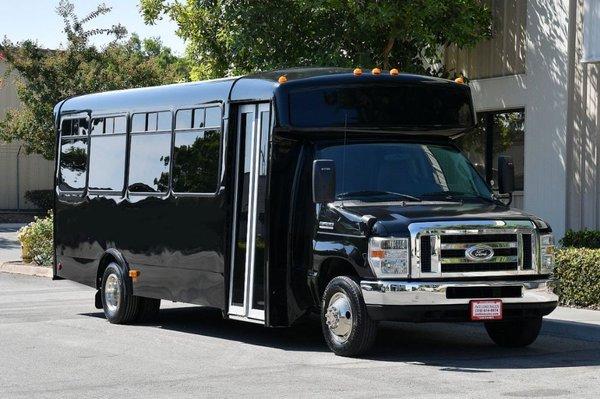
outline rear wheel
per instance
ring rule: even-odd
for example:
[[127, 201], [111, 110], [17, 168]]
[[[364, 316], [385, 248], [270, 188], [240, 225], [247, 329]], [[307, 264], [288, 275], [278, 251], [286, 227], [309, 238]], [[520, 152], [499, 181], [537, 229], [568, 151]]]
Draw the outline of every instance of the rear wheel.
[[490, 338], [498, 345], [504, 347], [524, 347], [533, 343], [538, 336], [542, 325], [542, 317], [538, 317], [534, 318], [505, 321], [486, 322], [485, 327]]
[[375, 339], [377, 330], [377, 323], [370, 319], [362, 295], [359, 284], [351, 278], [346, 276], [340, 276], [332, 279], [327, 286], [324, 293], [321, 308], [321, 323], [324, 336], [329, 347], [336, 355], [345, 356], [356, 356], [364, 353], [370, 349]]
[[126, 284], [125, 276], [122, 268], [117, 263], [110, 263], [106, 268], [103, 275], [101, 289], [102, 306], [106, 317], [109, 322], [116, 324], [125, 324], [134, 321], [138, 315], [140, 298], [133, 296]]
[[161, 300], [153, 298], [139, 297], [139, 306], [136, 321], [143, 322], [149, 322], [153, 321], [157, 319], [160, 307]]

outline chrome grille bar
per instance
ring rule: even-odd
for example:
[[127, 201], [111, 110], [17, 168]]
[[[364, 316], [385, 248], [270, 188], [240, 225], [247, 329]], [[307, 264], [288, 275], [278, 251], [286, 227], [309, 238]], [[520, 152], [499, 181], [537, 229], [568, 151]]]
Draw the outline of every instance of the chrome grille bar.
[[[479, 244], [480, 243], [441, 243], [441, 250], [450, 249], [466, 249], [472, 246]], [[518, 248], [517, 242], [487, 242], [484, 244], [494, 249], [514, 248]]]
[[518, 256], [499, 256], [497, 257], [493, 257], [490, 259], [483, 262], [481, 261], [474, 261], [469, 259], [465, 257], [454, 257], [450, 258], [446, 257], [441, 259], [441, 264], [456, 264], [469, 263], [478, 264], [497, 263], [501, 263], [518, 262]]
[[[409, 226], [412, 238], [411, 253], [411, 277], [453, 277], [496, 276], [534, 274], [538, 271], [538, 258], [530, 254], [536, 254], [539, 243], [539, 237], [533, 222], [525, 220], [506, 221], [496, 220], [478, 221], [436, 222], [414, 223]], [[479, 260], [475, 259], [471, 256], [467, 257], [467, 250], [476, 246], [483, 246], [491, 249], [495, 252], [492, 257]], [[430, 243], [423, 253], [421, 247], [421, 242]], [[425, 269], [421, 270], [421, 257], [425, 257]], [[531, 247], [524, 249], [525, 243], [530, 243]], [[524, 234], [529, 241], [523, 241]]]

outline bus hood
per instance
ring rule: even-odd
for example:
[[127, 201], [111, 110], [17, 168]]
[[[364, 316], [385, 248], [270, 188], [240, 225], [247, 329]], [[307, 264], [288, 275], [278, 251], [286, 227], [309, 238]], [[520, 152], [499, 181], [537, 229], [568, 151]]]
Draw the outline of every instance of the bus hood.
[[445, 221], [454, 221], [499, 220], [529, 220], [534, 222], [539, 230], [550, 230], [549, 225], [540, 218], [517, 209], [498, 204], [490, 203], [435, 202], [413, 203], [406, 202], [376, 203], [338, 202], [335, 207], [341, 215], [349, 219], [357, 222], [369, 215], [375, 217], [377, 221], [372, 230], [373, 235], [380, 236], [408, 236], [408, 227], [411, 223]]

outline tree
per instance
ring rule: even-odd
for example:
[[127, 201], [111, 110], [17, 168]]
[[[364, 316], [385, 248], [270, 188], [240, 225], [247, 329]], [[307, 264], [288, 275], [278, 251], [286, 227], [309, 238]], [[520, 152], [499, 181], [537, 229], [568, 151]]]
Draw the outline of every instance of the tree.
[[192, 78], [207, 78], [294, 66], [321, 66], [364, 67], [381, 66], [386, 69], [393, 66], [405, 71], [425, 73], [430, 65], [440, 60], [441, 50], [444, 46], [454, 44], [460, 47], [471, 46], [490, 35], [491, 13], [480, 0], [231, 0], [140, 0], [142, 13], [146, 22], [151, 24], [166, 16], [179, 24], [177, 34], [188, 42], [188, 57], [193, 61]]
[[[142, 40], [134, 34], [128, 38], [126, 29], [120, 25], [102, 29], [86, 29], [87, 24], [99, 16], [110, 12], [110, 8], [103, 5], [81, 19], [75, 14], [73, 5], [65, 0], [61, 0], [56, 12], [63, 18], [67, 44], [63, 50], [47, 50], [30, 40], [15, 44], [5, 38], [0, 47], [11, 70], [18, 72], [17, 84], [20, 107], [8, 111], [4, 119], [0, 121], [0, 139], [6, 141], [23, 140], [27, 153], [36, 152], [50, 160], [54, 155], [55, 135], [53, 120], [53, 107], [60, 101], [69, 97], [93, 92], [173, 83], [185, 79], [189, 76], [187, 65], [176, 57], [156, 39]], [[90, 38], [99, 35], [108, 35], [113, 39], [109, 44], [100, 49], [90, 44]]]

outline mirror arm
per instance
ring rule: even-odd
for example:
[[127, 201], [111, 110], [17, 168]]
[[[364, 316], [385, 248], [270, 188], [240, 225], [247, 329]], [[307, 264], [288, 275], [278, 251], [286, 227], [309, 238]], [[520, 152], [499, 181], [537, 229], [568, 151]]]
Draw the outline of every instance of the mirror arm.
[[499, 200], [503, 200], [508, 199], [507, 203], [502, 201], [503, 204], [507, 206], [510, 206], [513, 200], [513, 194], [514, 193], [511, 192], [507, 193], [497, 194], [496, 196]]

